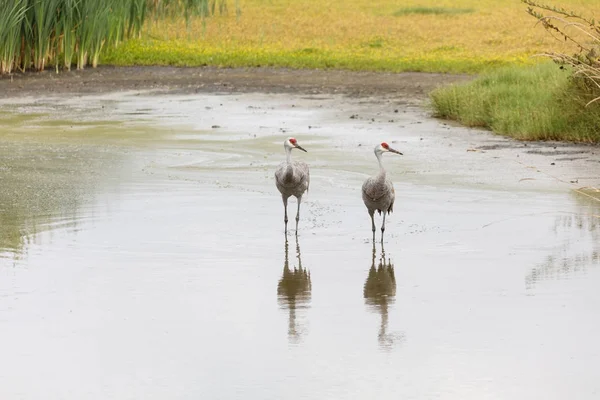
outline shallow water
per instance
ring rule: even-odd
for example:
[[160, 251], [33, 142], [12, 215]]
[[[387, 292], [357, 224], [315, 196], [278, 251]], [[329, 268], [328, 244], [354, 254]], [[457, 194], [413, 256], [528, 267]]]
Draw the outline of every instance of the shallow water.
[[[418, 107], [330, 96], [250, 95], [158, 96], [148, 93], [129, 93], [90, 97], [1, 100], [0, 105], [0, 349], [0, 399], [198, 399], [323, 399], [403, 398], [408, 399], [596, 399], [600, 393], [595, 365], [600, 361], [600, 344], [597, 339], [600, 298], [600, 204], [555, 179], [511, 158], [516, 150], [470, 151], [484, 145], [512, 143], [485, 133], [449, 126], [428, 118]], [[360, 198], [361, 181], [378, 170], [372, 147], [384, 139], [404, 153], [404, 157], [386, 154], [383, 160], [397, 187], [396, 211], [388, 218], [384, 245], [371, 243], [370, 221]], [[311, 165], [311, 188], [302, 206], [299, 230], [294, 230], [295, 201], [290, 201], [291, 230], [284, 236], [282, 204], [272, 180], [273, 169], [283, 158], [282, 139], [294, 135], [309, 153], [293, 154]], [[582, 172], [566, 165], [552, 175], [580, 176]]]

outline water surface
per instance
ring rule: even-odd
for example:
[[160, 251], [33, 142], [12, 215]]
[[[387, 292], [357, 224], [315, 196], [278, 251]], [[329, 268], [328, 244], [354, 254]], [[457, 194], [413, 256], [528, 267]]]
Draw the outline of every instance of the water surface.
[[[366, 399], [534, 399], [596, 399], [600, 391], [595, 365], [600, 361], [600, 345], [597, 340], [600, 293], [600, 209], [599, 202], [570, 190], [569, 185], [513, 159], [516, 150], [480, 151], [485, 145], [512, 143], [485, 133], [444, 125], [413, 106], [332, 96], [310, 97], [246, 95], [155, 96], [150, 93], [127, 93], [91, 97], [3, 100], [0, 104], [0, 348], [0, 397], [10, 399], [201, 399]], [[370, 220], [360, 198], [360, 184], [378, 169], [372, 148], [383, 140], [394, 144], [405, 156], [385, 155], [384, 162], [397, 188], [396, 212], [388, 218], [385, 243], [371, 243]], [[282, 142], [293, 135], [309, 152], [293, 155], [311, 164], [311, 189], [303, 205], [299, 230], [294, 230], [295, 202], [290, 201], [291, 230], [284, 235], [282, 205], [271, 175], [284, 156]], [[578, 176], [580, 171], [564, 165], [551, 173]]]

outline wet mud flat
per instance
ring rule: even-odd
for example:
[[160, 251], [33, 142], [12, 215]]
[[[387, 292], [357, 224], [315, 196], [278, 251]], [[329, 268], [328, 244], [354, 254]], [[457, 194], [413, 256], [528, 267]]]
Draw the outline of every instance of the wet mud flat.
[[[24, 95], [0, 100], [0, 248], [0, 351], [5, 362], [0, 365], [0, 398], [237, 398], [278, 399], [353, 398], [464, 399], [595, 398], [600, 390], [594, 366], [600, 359], [597, 340], [600, 269], [600, 208], [593, 190], [574, 191], [599, 182], [595, 147], [564, 144], [520, 143], [430, 119], [419, 98], [409, 101], [390, 95], [374, 96], [328, 93], [165, 92], [145, 91]], [[383, 140], [391, 143], [405, 156], [385, 155], [383, 160], [397, 191], [395, 211], [387, 220], [384, 245], [371, 242], [370, 221], [359, 192], [364, 179], [378, 170], [372, 147]], [[311, 188], [303, 204], [299, 230], [294, 230], [295, 202], [290, 201], [291, 231], [284, 235], [282, 205], [271, 174], [284, 157], [283, 139], [294, 136], [309, 153], [292, 154], [311, 166]]]
[[95, 94], [134, 90], [154, 90], [158, 92], [175, 94], [212, 93], [218, 92], [239, 93], [249, 92], [302, 94], [333, 93], [355, 96], [391, 95], [407, 101], [421, 100], [433, 89], [440, 85], [472, 79], [470, 75], [462, 75], [427, 73], [392, 73], [310, 70], [296, 70], [281, 68], [219, 68], [207, 67], [187, 68], [165, 67], [117, 67], [103, 66], [98, 68], [79, 71], [62, 71], [58, 74], [52, 71], [37, 73], [16, 73], [11, 76], [0, 76], [0, 96], [9, 97], [61, 94]]

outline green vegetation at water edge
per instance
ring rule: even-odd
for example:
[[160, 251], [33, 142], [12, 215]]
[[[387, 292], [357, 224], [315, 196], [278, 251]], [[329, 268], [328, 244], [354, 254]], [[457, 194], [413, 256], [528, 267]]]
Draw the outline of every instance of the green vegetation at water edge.
[[585, 106], [595, 95], [581, 88], [577, 79], [573, 77], [570, 70], [550, 62], [534, 66], [526, 67], [510, 66], [485, 73], [471, 82], [452, 85], [438, 89], [430, 95], [435, 116], [458, 121], [467, 126], [488, 128], [496, 133], [522, 140], [561, 140], [600, 143], [600, 106], [598, 102]]
[[41, 72], [50, 64], [57, 69], [61, 66], [70, 71], [72, 63], [76, 63], [78, 70], [89, 64], [97, 66], [102, 49], [109, 47], [116, 47], [126, 39], [139, 36], [148, 13], [152, 13], [156, 19], [167, 17], [183, 18], [187, 21], [193, 16], [204, 17], [226, 9], [226, 0], [0, 0], [0, 74], [10, 73], [16, 70], [24, 71], [32, 68]]

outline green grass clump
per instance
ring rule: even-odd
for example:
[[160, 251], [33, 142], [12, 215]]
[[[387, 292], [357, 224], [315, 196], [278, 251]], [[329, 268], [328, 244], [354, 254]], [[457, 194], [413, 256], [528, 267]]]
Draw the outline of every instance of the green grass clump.
[[474, 8], [458, 8], [436, 7], [405, 7], [400, 9], [393, 13], [394, 16], [399, 16], [416, 14], [425, 15], [450, 15], [465, 14], [474, 12]]
[[580, 88], [568, 69], [560, 67], [552, 62], [529, 67], [506, 67], [491, 71], [468, 83], [448, 86], [436, 90], [430, 95], [435, 116], [455, 120], [467, 126], [489, 128], [496, 133], [522, 140], [563, 140], [600, 143], [600, 104], [585, 105], [593, 95]]

